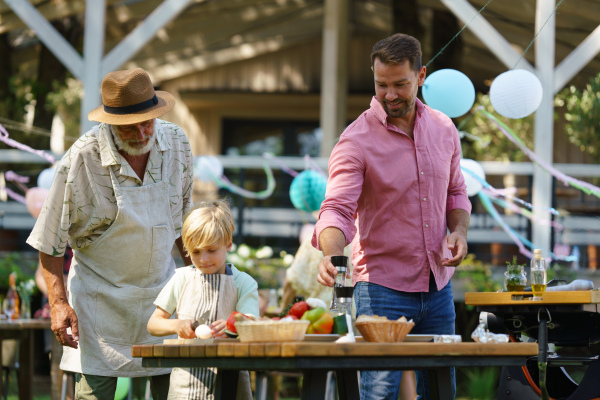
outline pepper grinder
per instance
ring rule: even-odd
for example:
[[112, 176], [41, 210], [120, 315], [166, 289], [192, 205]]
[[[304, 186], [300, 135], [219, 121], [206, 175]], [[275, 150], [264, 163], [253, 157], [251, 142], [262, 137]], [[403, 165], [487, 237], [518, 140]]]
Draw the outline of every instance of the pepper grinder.
[[341, 287], [345, 287], [345, 282], [346, 278], [348, 257], [344, 256], [331, 256], [331, 263], [336, 267], [337, 271], [337, 276], [336, 274], [332, 300], [330, 306], [330, 311], [338, 311], [338, 300], [335, 288]]
[[341, 286], [339, 287], [335, 287], [334, 291], [337, 299], [338, 305], [338, 311], [345, 316], [346, 323], [348, 332], [348, 337], [352, 340], [350, 341], [355, 341], [354, 330], [352, 319], [352, 301], [354, 286]]

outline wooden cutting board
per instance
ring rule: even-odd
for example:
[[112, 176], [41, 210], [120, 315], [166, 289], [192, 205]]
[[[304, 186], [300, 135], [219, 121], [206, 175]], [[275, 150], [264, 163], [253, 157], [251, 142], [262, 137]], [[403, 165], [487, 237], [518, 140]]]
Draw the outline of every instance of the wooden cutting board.
[[465, 303], [468, 305], [480, 306], [493, 305], [525, 305], [564, 304], [600, 304], [600, 291], [598, 289], [583, 291], [558, 291], [544, 292], [542, 301], [532, 301], [533, 292], [467, 292], [465, 295]]
[[194, 338], [192, 339], [164, 339], [162, 344], [169, 345], [183, 345], [181, 344], [190, 345], [203, 345], [216, 343], [231, 342], [238, 342], [238, 339], [230, 338], [218, 338], [202, 339]]

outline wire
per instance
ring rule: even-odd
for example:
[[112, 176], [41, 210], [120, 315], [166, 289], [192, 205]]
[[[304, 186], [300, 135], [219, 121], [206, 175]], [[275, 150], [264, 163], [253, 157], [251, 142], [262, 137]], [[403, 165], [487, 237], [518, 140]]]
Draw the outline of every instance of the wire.
[[462, 32], [473, 20], [475, 18], [494, 0], [489, 0], [478, 12], [475, 16], [474, 16], [463, 26], [459, 32], [455, 34], [445, 46], [424, 66], [427, 68], [427, 66], [433, 62], [440, 54], [442, 54], [445, 49], [449, 46], [451, 42], [455, 40]]
[[559, 2], [554, 9], [550, 14], [542, 26], [538, 31], [532, 40], [521, 55], [517, 61], [512, 69], [515, 69], [518, 64], [527, 52], [539, 34], [543, 29], [551, 17], [554, 15], [558, 8], [564, 0], [560, 0]]

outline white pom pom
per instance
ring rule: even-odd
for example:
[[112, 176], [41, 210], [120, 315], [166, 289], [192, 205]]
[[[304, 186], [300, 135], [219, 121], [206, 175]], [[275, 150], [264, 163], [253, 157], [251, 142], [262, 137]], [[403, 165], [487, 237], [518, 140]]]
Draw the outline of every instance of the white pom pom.
[[208, 339], [212, 337], [212, 331], [211, 329], [208, 325], [204, 324], [198, 326], [195, 331], [196, 337], [200, 339]]

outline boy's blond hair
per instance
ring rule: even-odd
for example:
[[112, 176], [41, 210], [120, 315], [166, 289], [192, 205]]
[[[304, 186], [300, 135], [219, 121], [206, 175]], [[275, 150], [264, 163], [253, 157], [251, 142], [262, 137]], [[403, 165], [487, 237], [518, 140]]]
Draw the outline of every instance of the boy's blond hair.
[[203, 201], [197, 204], [186, 214], [182, 229], [182, 237], [183, 243], [188, 253], [196, 249], [203, 248], [217, 244], [226, 246], [232, 242], [233, 233], [235, 229], [234, 220], [228, 203], [223, 200], [212, 200], [208, 201]]

